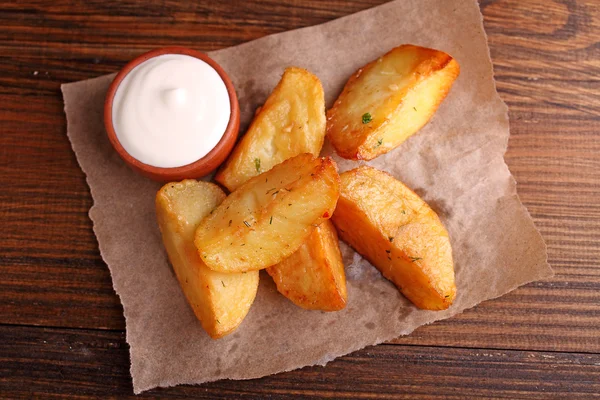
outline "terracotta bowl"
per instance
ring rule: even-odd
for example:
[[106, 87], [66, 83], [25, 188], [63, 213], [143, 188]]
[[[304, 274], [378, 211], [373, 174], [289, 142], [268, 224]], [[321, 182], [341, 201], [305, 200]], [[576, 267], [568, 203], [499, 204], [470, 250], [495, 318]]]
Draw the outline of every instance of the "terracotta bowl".
[[[233, 148], [238, 135], [240, 114], [238, 101], [234, 87], [229, 77], [219, 65], [205, 54], [194, 50], [182, 47], [166, 47], [153, 50], [139, 56], [128, 63], [117, 75], [111, 84], [107, 93], [104, 106], [104, 122], [109, 140], [114, 148], [120, 156], [128, 165], [141, 174], [154, 180], [162, 182], [182, 180], [188, 178], [198, 178], [206, 175], [213, 171], [226, 159]], [[219, 74], [226, 86], [230, 102], [230, 120], [220, 141], [208, 154], [194, 162], [180, 167], [164, 168], [146, 164], [136, 159], [125, 150], [117, 138], [112, 119], [112, 109], [114, 97], [121, 82], [132, 69], [148, 59], [165, 54], [181, 54], [191, 56], [206, 62]]]

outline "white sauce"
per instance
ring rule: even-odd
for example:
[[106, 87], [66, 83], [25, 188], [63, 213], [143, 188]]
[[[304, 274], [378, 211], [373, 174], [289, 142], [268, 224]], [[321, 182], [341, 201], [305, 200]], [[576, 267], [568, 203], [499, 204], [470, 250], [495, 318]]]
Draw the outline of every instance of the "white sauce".
[[119, 85], [113, 101], [112, 120], [117, 138], [126, 151], [136, 159], [146, 164], [163, 168], [184, 166], [202, 158], [214, 148], [223, 136], [230, 118], [230, 102], [226, 86], [218, 73], [207, 63], [191, 56], [176, 54], [166, 54], [144, 61], [129, 72]]

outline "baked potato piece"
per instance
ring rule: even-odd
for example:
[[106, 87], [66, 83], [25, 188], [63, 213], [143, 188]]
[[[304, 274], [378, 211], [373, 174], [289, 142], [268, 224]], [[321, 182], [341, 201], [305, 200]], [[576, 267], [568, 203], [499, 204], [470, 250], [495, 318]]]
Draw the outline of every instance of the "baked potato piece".
[[339, 195], [339, 177], [336, 164], [331, 158], [316, 158], [311, 154], [301, 154], [275, 166], [270, 170], [249, 180], [232, 193], [208, 216], [201, 222], [196, 231], [195, 244], [203, 261], [213, 270], [224, 272], [239, 272], [263, 269], [280, 262], [298, 249], [314, 228], [332, 215]]
[[324, 141], [326, 120], [325, 113], [324, 92], [320, 81], [316, 76], [301, 68], [291, 67], [286, 69], [280, 81], [264, 104], [257, 112], [248, 130], [237, 145], [225, 164], [215, 176], [215, 180], [232, 191], [251, 178], [269, 170], [274, 166], [301, 153], [311, 153], [318, 156]]
[[196, 228], [202, 219], [212, 211], [225, 197], [223, 191], [215, 184], [193, 180], [185, 180], [178, 183], [168, 183], [161, 188], [156, 197], [156, 210], [159, 226], [168, 256], [187, 300], [206, 332], [213, 338], [220, 338], [232, 332], [239, 326], [251, 307], [257, 292], [259, 275], [257, 271], [229, 274], [212, 271], [201, 261], [193, 242]]
[[344, 267], [338, 241], [338, 234], [330, 221], [324, 221], [320, 226], [316, 227], [299, 249], [290, 256], [278, 264], [267, 268], [267, 271], [276, 284], [278, 291], [298, 306], [310, 310], [335, 311], [341, 310], [346, 306], [347, 298], [347, 291]]
[[402, 45], [392, 50], [383, 56], [361, 68], [349, 79], [339, 97], [327, 114], [327, 136], [339, 155], [344, 158], [358, 160], [370, 160], [395, 148], [420, 129], [429, 121], [459, 75], [459, 64], [449, 55], [440, 51], [409, 45]]
[[332, 221], [337, 228], [340, 237], [379, 269], [384, 276], [395, 284], [403, 294], [419, 308], [431, 310], [442, 310], [448, 308], [455, 298], [456, 290], [451, 246], [447, 232], [436, 214], [421, 198], [399, 181], [386, 173], [367, 166], [363, 166], [341, 174], [340, 197]]

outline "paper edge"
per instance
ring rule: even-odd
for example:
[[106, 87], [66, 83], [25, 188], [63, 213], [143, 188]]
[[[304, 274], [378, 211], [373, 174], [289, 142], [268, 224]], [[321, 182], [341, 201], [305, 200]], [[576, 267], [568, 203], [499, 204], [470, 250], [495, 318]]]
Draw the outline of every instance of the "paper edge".
[[[125, 321], [125, 339], [128, 347], [129, 365], [129, 374], [132, 379], [133, 392], [136, 395], [141, 393], [141, 391], [136, 391], [136, 385], [132, 370], [133, 366], [132, 357], [132, 346], [129, 339], [130, 332], [127, 328], [129, 322], [129, 318], [125, 309], [121, 294], [114, 283], [115, 281], [112, 270], [104, 255], [104, 250], [102, 245], [98, 239], [98, 232], [96, 231], [97, 223], [93, 216], [93, 212], [97, 207], [93, 193], [92, 185], [90, 185], [89, 179], [87, 173], [81, 164], [75, 150], [75, 146], [70, 133], [68, 121], [67, 104], [65, 100], [65, 91], [66, 87], [77, 82], [72, 82], [68, 83], [62, 83], [60, 86], [61, 93], [63, 98], [63, 111], [67, 125], [66, 133], [70, 145], [78, 165], [83, 174], [90, 193], [92, 201], [92, 205], [88, 211], [88, 217], [92, 222], [92, 228], [98, 247], [101, 258], [108, 270], [111, 278], [112, 289], [118, 297], [120, 303], [123, 309], [123, 314]], [[105, 78], [106, 74], [101, 76], [89, 80], [95, 80]]]
[[[484, 17], [480, 6], [478, 0], [471, 0], [473, 5], [477, 7], [479, 15], [479, 27], [484, 36], [486, 45], [488, 65], [492, 73], [492, 82], [494, 90], [494, 96], [502, 106], [504, 110], [504, 119], [508, 125], [509, 134], [506, 138], [502, 155], [502, 161], [504, 166], [508, 172], [511, 185], [514, 189], [515, 198], [522, 211], [529, 217], [528, 221], [537, 235], [537, 239], [543, 244], [545, 257], [544, 263], [550, 273], [541, 278], [527, 282], [508, 290], [505, 294], [513, 291], [517, 288], [541, 279], [547, 279], [555, 276], [555, 272], [548, 260], [548, 246], [526, 206], [522, 202], [518, 193], [518, 184], [507, 163], [505, 157], [511, 135], [509, 108], [498, 92], [495, 69], [491, 54], [488, 35], [484, 23]], [[494, 297], [487, 300], [498, 298]]]

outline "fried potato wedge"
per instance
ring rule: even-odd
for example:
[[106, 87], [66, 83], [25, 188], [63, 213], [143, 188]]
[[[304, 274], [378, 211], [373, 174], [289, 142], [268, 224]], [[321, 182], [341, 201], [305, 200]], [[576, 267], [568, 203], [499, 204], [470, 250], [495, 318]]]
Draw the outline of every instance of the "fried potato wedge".
[[263, 269], [280, 262], [299, 248], [315, 227], [331, 217], [339, 195], [339, 177], [336, 164], [331, 158], [317, 158], [307, 153], [296, 156], [277, 165], [270, 170], [249, 180], [232, 193], [208, 216], [201, 222], [196, 231], [195, 244], [203, 261], [213, 270], [224, 272], [239, 272]]
[[301, 68], [291, 67], [286, 69], [280, 81], [264, 104], [257, 112], [248, 130], [237, 145], [225, 164], [215, 176], [216, 181], [233, 191], [249, 179], [298, 154], [309, 153], [318, 156], [324, 141], [326, 124], [325, 113], [324, 92], [320, 81], [316, 76]]
[[405, 45], [395, 48], [383, 56], [361, 68], [349, 79], [339, 97], [327, 114], [327, 136], [339, 155], [344, 158], [358, 160], [370, 160], [395, 148], [423, 127], [431, 118], [449, 91], [460, 71], [459, 64], [449, 55], [440, 51], [409, 45]]
[[170, 261], [187, 300], [206, 332], [213, 338], [220, 338], [234, 331], [246, 316], [256, 296], [260, 276], [257, 271], [230, 274], [212, 271], [202, 262], [194, 245], [194, 234], [199, 222], [226, 198], [224, 192], [215, 184], [193, 180], [185, 180], [178, 183], [168, 183], [161, 188], [156, 197], [156, 211], [163, 240]]
[[338, 241], [338, 234], [330, 221], [324, 221], [320, 226], [316, 227], [300, 248], [289, 257], [277, 264], [266, 269], [276, 284], [278, 291], [298, 306], [310, 310], [335, 311], [341, 310], [346, 306], [347, 298], [347, 291], [344, 267]]
[[442, 310], [448, 308], [455, 298], [456, 290], [451, 246], [447, 232], [436, 214], [421, 198], [399, 181], [386, 173], [367, 166], [363, 166], [341, 174], [340, 197], [332, 221], [337, 228], [340, 237], [378, 268], [386, 278], [392, 281], [407, 298], [420, 308], [431, 310]]

